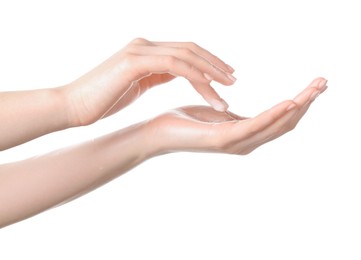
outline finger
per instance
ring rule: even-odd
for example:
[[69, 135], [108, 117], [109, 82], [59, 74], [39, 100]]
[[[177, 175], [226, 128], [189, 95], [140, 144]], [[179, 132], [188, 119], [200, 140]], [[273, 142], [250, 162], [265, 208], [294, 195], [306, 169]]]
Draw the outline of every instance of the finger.
[[[303, 115], [307, 110], [311, 103], [322, 93], [327, 89], [327, 86], [325, 86], [320, 88], [310, 87], [307, 88], [298, 95], [296, 97], [294, 100], [294, 101], [298, 106], [300, 108], [300, 112], [299, 113]], [[320, 90], [321, 88], [322, 92]]]
[[316, 90], [312, 91], [314, 92], [309, 93], [308, 99], [306, 103], [302, 106], [300, 108], [297, 114], [294, 118], [293, 120], [295, 120], [293, 123], [294, 127], [297, 125], [300, 120], [308, 110], [311, 105], [319, 95], [323, 93], [327, 88], [327, 86], [322, 88], [322, 91]]
[[[252, 151], [263, 144], [273, 140], [294, 129], [305, 114], [308, 110], [310, 106], [320, 93], [319, 88], [309, 87], [300, 94], [297, 101], [294, 101], [297, 103], [297, 107], [291, 110], [291, 111], [288, 115], [281, 118], [274, 124], [269, 126], [265, 130], [258, 134], [258, 136], [254, 136], [254, 140], [250, 140], [250, 142], [254, 142], [253, 148], [251, 144], [250, 146]], [[295, 110], [295, 113], [291, 112]]]
[[[271, 114], [275, 107], [261, 114], [253, 119], [243, 121], [247, 123], [252, 122], [255, 126], [251, 132], [255, 133], [243, 142], [243, 148], [241, 152], [242, 154], [246, 154], [252, 151], [258, 147], [266, 143], [279, 137], [295, 128], [298, 123], [307, 111], [311, 104], [320, 93], [326, 90], [327, 86], [326, 87], [327, 79], [319, 78], [311, 82], [311, 84], [291, 101], [287, 101], [285, 102], [291, 102], [286, 109], [286, 113], [282, 114], [282, 110], [286, 106], [282, 104], [275, 106], [281, 109], [278, 113]], [[255, 121], [255, 119], [262, 120], [266, 120], [269, 122], [264, 122], [263, 127]], [[277, 114], [281, 115], [277, 119]]]
[[224, 136], [224, 142], [229, 143], [236, 144], [231, 146], [233, 148], [228, 152], [236, 154], [246, 154], [252, 151], [254, 146], [259, 144], [265, 138], [264, 133], [266, 129], [274, 124], [279, 120], [285, 116], [288, 115], [294, 111], [296, 106], [290, 99], [281, 103], [262, 113], [254, 118], [238, 121], [237, 123], [229, 125], [229, 129], [227, 131], [227, 135]]
[[290, 111], [295, 109], [296, 105], [292, 100], [288, 100], [283, 102], [282, 102], [268, 110], [263, 112], [257, 116], [253, 118], [239, 122], [237, 127], [234, 128], [235, 134], [242, 132], [247, 138], [257, 134], [276, 122], [277, 120], [281, 118], [285, 115]]
[[233, 73], [234, 69], [219, 58], [207, 50], [192, 42], [154, 42], [152, 43], [161, 46], [166, 46], [180, 48], [186, 48], [191, 50], [200, 56], [204, 58], [217, 67], [225, 72], [229, 73]]
[[278, 138], [288, 132], [294, 129], [300, 120], [307, 111], [311, 103], [307, 103], [302, 109], [295, 109], [289, 113], [285, 116], [281, 118], [275, 124], [271, 125], [259, 133], [249, 140], [249, 152], [254, 150], [260, 146], [266, 143]]
[[310, 85], [311, 86], [317, 88], [321, 93], [325, 91], [327, 87], [327, 84], [328, 80], [322, 77], [318, 77], [320, 78], [316, 78]]
[[291, 122], [292, 118], [297, 114], [298, 110], [294, 108], [285, 113], [285, 114], [270, 124], [265, 128], [258, 132], [254, 135], [246, 140], [243, 145], [246, 147], [243, 151], [244, 155], [245, 154], [249, 153], [254, 150], [260, 146], [277, 138], [284, 134], [293, 129]]
[[194, 88], [206, 101], [209, 104], [217, 111], [223, 112], [227, 110], [229, 106], [228, 105], [208, 83], [192, 82], [191, 83]]
[[304, 105], [308, 102], [313, 98], [319, 94], [320, 92], [317, 88], [313, 87], [308, 87], [305, 89], [294, 98], [293, 101], [300, 107]]
[[219, 96], [213, 88], [209, 84], [209, 80], [205, 78], [203, 73], [196, 68], [185, 62], [173, 56], [146, 56], [132, 55], [132, 57], [134, 64], [137, 64], [138, 72], [140, 78], [147, 76], [153, 73], [168, 73], [177, 76], [181, 76], [188, 79], [191, 83], [198, 93], [200, 93], [203, 97], [215, 110], [220, 111], [226, 111], [229, 105], [222, 99]]
[[163, 46], [146, 45], [142, 46], [137, 46], [133, 49], [129, 47], [128, 51], [138, 55], [151, 55], [172, 56], [186, 62], [195, 67], [202, 72], [205, 73], [209, 80], [214, 80], [222, 84], [226, 85], [230, 85], [234, 83], [236, 79], [233, 75], [224, 71], [213, 65], [210, 61], [194, 52], [193, 50], [187, 48], [175, 47]]
[[150, 41], [140, 37], [137, 38], [133, 39], [128, 45], [128, 46], [133, 45], [155, 45]]
[[300, 98], [298, 97], [304, 94], [304, 91], [306, 91], [311, 88], [313, 88], [317, 89], [321, 93], [325, 91], [327, 87], [326, 84], [327, 84], [327, 80], [321, 77], [314, 79], [309, 85], [307, 88], [294, 98], [294, 100], [296, 100]]
[[148, 55], [147, 56], [133, 55], [128, 55], [128, 62], [133, 63], [135, 68], [138, 68], [134, 72], [136, 75], [131, 76], [131, 78], [139, 80], [151, 74], [157, 74], [168, 73], [175, 76], [180, 76], [185, 78], [192, 82], [198, 82], [206, 84], [209, 84], [210, 80], [206, 78], [202, 72], [195, 67], [184, 61], [177, 58], [178, 57], [170, 56]]

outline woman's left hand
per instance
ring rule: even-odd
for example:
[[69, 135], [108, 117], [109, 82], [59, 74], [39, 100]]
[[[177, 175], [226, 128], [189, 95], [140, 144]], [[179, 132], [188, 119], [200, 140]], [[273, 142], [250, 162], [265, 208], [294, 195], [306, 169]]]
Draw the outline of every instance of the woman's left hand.
[[156, 147], [157, 151], [155, 153], [161, 154], [176, 151], [184, 151], [215, 152], [244, 155], [249, 153], [258, 147], [280, 136], [293, 129], [306, 112], [312, 103], [319, 94], [326, 90], [326, 80], [322, 78], [317, 78], [308, 87], [292, 100], [282, 102], [270, 109], [265, 111], [254, 118], [247, 118], [239, 116], [230, 112], [219, 112], [209, 107], [203, 106], [192, 106], [179, 108], [159, 116], [148, 122], [148, 137], [149, 147]]

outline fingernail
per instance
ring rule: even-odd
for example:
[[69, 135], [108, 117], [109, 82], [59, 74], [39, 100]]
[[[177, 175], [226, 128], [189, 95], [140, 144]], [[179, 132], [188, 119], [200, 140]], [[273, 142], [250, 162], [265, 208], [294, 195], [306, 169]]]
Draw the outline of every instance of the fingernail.
[[225, 112], [227, 110], [228, 106], [228, 104], [223, 100], [212, 99], [212, 100], [209, 101], [209, 102], [213, 108], [217, 111], [221, 112]]
[[287, 107], [286, 111], [289, 111], [295, 108], [296, 106], [297, 105], [293, 103], [291, 104]]
[[228, 73], [226, 74], [229, 79], [233, 82], [235, 82], [237, 79], [231, 74]]
[[327, 81], [328, 80], [325, 79], [321, 80], [318, 84], [318, 88], [321, 90], [326, 86], [327, 82]]
[[311, 102], [315, 100], [320, 94], [320, 91], [317, 91], [315, 92], [311, 95], [310, 100]]
[[229, 72], [233, 73], [235, 71], [230, 65], [226, 64], [227, 68], [228, 68]]
[[207, 80], [212, 81], [213, 79], [209, 74], [205, 73], [204, 72], [204, 76]]

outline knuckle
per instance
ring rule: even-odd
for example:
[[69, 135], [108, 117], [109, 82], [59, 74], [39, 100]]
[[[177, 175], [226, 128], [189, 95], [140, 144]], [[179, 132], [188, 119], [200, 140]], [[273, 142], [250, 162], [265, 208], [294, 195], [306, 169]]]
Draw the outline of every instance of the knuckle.
[[134, 39], [129, 43], [137, 45], [144, 44], [149, 43], [147, 42], [150, 42], [145, 39], [140, 37], [138, 37]]

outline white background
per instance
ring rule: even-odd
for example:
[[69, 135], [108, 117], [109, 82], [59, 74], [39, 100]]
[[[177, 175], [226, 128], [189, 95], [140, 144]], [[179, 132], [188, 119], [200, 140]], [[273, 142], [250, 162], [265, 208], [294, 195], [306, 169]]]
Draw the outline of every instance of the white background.
[[[361, 17], [358, 1], [160, 1], [0, 1], [0, 91], [52, 87], [65, 84], [91, 69], [137, 36], [159, 41], [193, 41], [213, 52], [235, 68], [238, 80], [233, 87], [214, 86], [230, 105], [230, 110], [245, 116], [253, 116], [284, 99], [292, 98], [315, 77], [322, 76], [329, 80], [327, 92], [318, 99], [294, 131], [244, 157], [214, 154], [181, 153], [168, 155], [149, 160], [111, 183], [70, 203], [0, 230], [0, 260], [23, 259], [221, 259], [361, 259], [361, 185], [359, 108], [361, 49], [360, 31]], [[184, 79], [176, 79], [173, 83], [155, 88], [117, 115], [91, 126], [54, 133], [0, 154], [0, 164], [43, 153], [113, 131], [178, 106], [205, 103]]]

